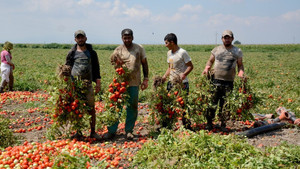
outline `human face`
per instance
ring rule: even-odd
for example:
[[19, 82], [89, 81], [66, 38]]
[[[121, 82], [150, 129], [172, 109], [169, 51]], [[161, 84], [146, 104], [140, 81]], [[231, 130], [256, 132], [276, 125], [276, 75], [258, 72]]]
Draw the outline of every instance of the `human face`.
[[131, 35], [123, 35], [122, 38], [123, 43], [127, 48], [131, 47], [133, 39], [133, 36]]
[[222, 40], [225, 47], [230, 47], [232, 44], [232, 42], [234, 38], [229, 36], [225, 36], [221, 38], [223, 39]]
[[165, 47], [167, 47], [170, 51], [172, 49], [173, 43], [166, 40], [165, 41]]
[[87, 37], [82, 35], [78, 35], [75, 39], [76, 43], [80, 46], [84, 46], [86, 43]]

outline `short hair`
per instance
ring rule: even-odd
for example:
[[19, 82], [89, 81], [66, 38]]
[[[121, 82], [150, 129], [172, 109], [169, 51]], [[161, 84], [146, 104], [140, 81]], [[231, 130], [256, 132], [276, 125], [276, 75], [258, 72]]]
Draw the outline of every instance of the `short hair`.
[[177, 46], [177, 38], [175, 34], [174, 33], [170, 33], [166, 35], [164, 39], [164, 41], [168, 41], [169, 42], [173, 41], [175, 45], [176, 44]]

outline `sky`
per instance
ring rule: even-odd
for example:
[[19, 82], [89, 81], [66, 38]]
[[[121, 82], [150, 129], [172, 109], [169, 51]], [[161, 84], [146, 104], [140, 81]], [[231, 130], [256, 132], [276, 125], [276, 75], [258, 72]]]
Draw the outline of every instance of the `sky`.
[[14, 43], [74, 43], [74, 31], [81, 29], [85, 31], [88, 39], [87, 43], [98, 44], [122, 44], [120, 31], [125, 28], [131, 28], [134, 33], [134, 42], [141, 44], [164, 44], [164, 38], [167, 33], [176, 33], [178, 40], [178, 44], [221, 44], [221, 35], [224, 30], [229, 29], [233, 31], [235, 40], [239, 41], [243, 44], [300, 44], [300, 0], [0, 0], [0, 14], [1, 18], [0, 29], [0, 43], [7, 41]]

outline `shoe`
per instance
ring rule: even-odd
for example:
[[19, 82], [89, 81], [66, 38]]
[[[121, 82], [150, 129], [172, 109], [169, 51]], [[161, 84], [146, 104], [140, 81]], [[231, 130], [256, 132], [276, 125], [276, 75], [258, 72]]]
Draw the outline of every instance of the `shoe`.
[[182, 123], [184, 127], [184, 128], [189, 130], [194, 131], [192, 127], [191, 126], [191, 122], [186, 119], [182, 119]]
[[207, 123], [207, 126], [206, 124], [205, 129], [210, 131], [211, 130], [213, 129], [213, 124], [211, 123]]
[[80, 140], [84, 137], [83, 136], [81, 132], [76, 132], [76, 135], [75, 133], [72, 137], [71, 135], [71, 140], [76, 139], [76, 140]]
[[104, 134], [103, 139], [106, 140], [110, 140], [115, 137], [116, 134], [107, 132], [107, 133]]
[[220, 127], [221, 131], [225, 132], [229, 132], [229, 129], [226, 128], [226, 122], [221, 122], [221, 129]]
[[133, 140], [134, 136], [131, 132], [129, 132], [126, 134], [126, 138], [129, 140]]
[[101, 137], [96, 133], [91, 133], [90, 136], [90, 138], [94, 138], [98, 141], [102, 140], [101, 139]]
[[221, 131], [224, 132], [229, 132], [229, 129], [225, 127], [221, 127]]

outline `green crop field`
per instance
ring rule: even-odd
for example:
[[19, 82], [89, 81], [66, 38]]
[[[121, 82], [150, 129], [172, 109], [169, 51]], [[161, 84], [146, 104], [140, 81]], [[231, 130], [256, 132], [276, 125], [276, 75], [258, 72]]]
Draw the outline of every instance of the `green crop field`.
[[[67, 104], [58, 104], [52, 105], [48, 102], [58, 103], [52, 89], [62, 88], [56, 75], [57, 66], [65, 63], [65, 58], [72, 45], [68, 44], [16, 44], [12, 52], [15, 68], [14, 73], [15, 81], [14, 92], [1, 93], [0, 103], [0, 168], [121, 168], [274, 168], [299, 168], [300, 163], [299, 158], [299, 128], [294, 125], [289, 125], [272, 134], [254, 138], [255, 146], [249, 144], [250, 138], [248, 140], [237, 136], [235, 132], [246, 131], [252, 128], [253, 121], [249, 119], [235, 121], [238, 127], [227, 132], [223, 132], [216, 128], [211, 131], [204, 130], [205, 121], [194, 120], [195, 124], [204, 127], [194, 131], [187, 130], [180, 126], [179, 120], [174, 116], [176, 129], [172, 130], [162, 128], [157, 132], [160, 121], [154, 125], [150, 121], [150, 117], [157, 108], [151, 108], [154, 98], [165, 99], [172, 98], [177, 101], [175, 94], [166, 93], [154, 94], [152, 85], [154, 76], [163, 76], [168, 66], [166, 56], [167, 48], [162, 45], [144, 45], [149, 65], [150, 73], [149, 88], [140, 92], [139, 116], [134, 131], [135, 138], [131, 141], [123, 138], [125, 125], [121, 120], [116, 138], [111, 140], [93, 140], [88, 136], [89, 132], [88, 128], [83, 127], [84, 141], [70, 140], [67, 134], [73, 132], [69, 127], [70, 121], [62, 120], [66, 125], [58, 129], [58, 118], [52, 115], [61, 109], [66, 110]], [[255, 108], [246, 113], [273, 114], [277, 115], [275, 111], [278, 107], [283, 106], [295, 113], [298, 119], [300, 115], [300, 65], [300, 45], [240, 45], [244, 55], [243, 59], [246, 74], [252, 90], [259, 101]], [[98, 101], [94, 104], [97, 112], [97, 124], [97, 132], [101, 137], [107, 132], [103, 122], [119, 112], [104, 106], [108, 100], [107, 90], [116, 73], [110, 62], [110, 55], [118, 45], [93, 45], [99, 56], [102, 81], [102, 94], [97, 95]], [[209, 57], [214, 45], [181, 45], [191, 56], [194, 68], [189, 76], [190, 84], [190, 93], [187, 100], [195, 97], [200, 98], [200, 102], [189, 102], [193, 104], [200, 103], [206, 106], [208, 103], [201, 101], [203, 97], [197, 94], [203, 85], [195, 84], [202, 77], [202, 72]], [[196, 106], [196, 117], [203, 115], [200, 108]], [[88, 118], [82, 118], [82, 122], [88, 124]], [[236, 98], [232, 101], [238, 103], [241, 97]], [[111, 114], [107, 114], [108, 110], [113, 110]], [[74, 121], [74, 116], [68, 116]], [[64, 117], [61, 113], [58, 117]], [[68, 110], [67, 114], [73, 113]], [[205, 96], [211, 94], [207, 92]], [[100, 102], [100, 98], [105, 101]]]
[[[300, 82], [300, 45], [240, 45], [244, 55], [243, 60], [246, 74], [250, 79], [250, 83], [254, 91], [260, 95], [263, 99], [255, 111], [262, 114], [273, 113], [279, 106], [283, 106], [294, 111], [299, 118], [300, 114]], [[13, 51], [13, 61], [17, 67], [14, 71], [15, 81], [15, 90], [26, 90], [33, 91], [38, 89], [47, 90], [49, 86], [54, 85], [56, 78], [56, 69], [59, 64], [64, 64], [66, 55], [71, 45], [22, 45], [18, 44]], [[149, 64], [150, 74], [149, 88], [140, 94], [140, 101], [145, 103], [149, 99], [152, 89], [152, 78], [156, 75], [162, 76], [167, 68], [166, 56], [167, 48], [162, 45], [144, 45]], [[187, 50], [191, 57], [194, 65], [194, 69], [189, 76], [191, 92], [195, 87], [194, 82], [201, 74], [210, 55], [210, 52], [215, 45], [181, 45], [181, 47]], [[108, 84], [112, 81], [114, 71], [109, 59], [113, 49], [118, 45], [94, 45], [99, 57], [102, 80], [102, 89], [105, 90], [108, 88]]]

